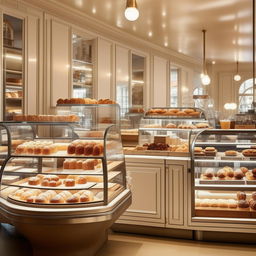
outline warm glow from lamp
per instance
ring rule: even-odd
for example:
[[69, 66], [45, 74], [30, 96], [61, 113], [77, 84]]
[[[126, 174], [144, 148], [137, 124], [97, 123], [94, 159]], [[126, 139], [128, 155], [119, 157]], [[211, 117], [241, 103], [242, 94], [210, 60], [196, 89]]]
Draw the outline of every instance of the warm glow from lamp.
[[241, 80], [241, 76], [238, 74], [237, 73], [234, 77], [235, 82], [236, 81], [240, 81]]
[[134, 21], [138, 19], [139, 15], [139, 9], [138, 11], [136, 0], [127, 0], [127, 3], [124, 15], [125, 15], [126, 19], [130, 21]]
[[201, 81], [203, 85], [208, 85], [212, 82], [211, 81], [210, 77], [206, 74], [202, 74], [201, 77]]

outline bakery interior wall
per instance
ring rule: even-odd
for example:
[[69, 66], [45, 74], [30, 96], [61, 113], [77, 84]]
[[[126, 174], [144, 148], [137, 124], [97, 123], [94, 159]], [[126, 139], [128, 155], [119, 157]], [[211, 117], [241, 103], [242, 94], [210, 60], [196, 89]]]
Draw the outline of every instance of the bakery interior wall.
[[[120, 77], [117, 73], [117, 67], [121, 70], [122, 76], [130, 77], [130, 57], [132, 53], [145, 57], [146, 68], [145, 75], [144, 106], [169, 106], [170, 66], [177, 66], [180, 70], [180, 93], [179, 91], [180, 104], [193, 105], [193, 100], [189, 96], [195, 86], [194, 81], [194, 75], [199, 75], [201, 66], [200, 61], [174, 51], [155, 45], [150, 42], [140, 39], [121, 31], [105, 25], [101, 23], [97, 24], [93, 21], [80, 15], [73, 15], [70, 11], [43, 1], [35, 1], [27, 0], [23, 1], [13, 0], [0, 1], [1, 15], [5, 13], [23, 18], [25, 23], [25, 113], [29, 114], [50, 113], [54, 113], [54, 107], [58, 98], [64, 98], [71, 97], [71, 85], [72, 79], [70, 63], [71, 59], [71, 36], [73, 32], [88, 36], [95, 41], [96, 48], [95, 59], [96, 66], [95, 71], [94, 86], [95, 90], [94, 95], [97, 98], [110, 98], [115, 99], [116, 95], [116, 84]], [[185, 97], [181, 97], [182, 89], [185, 93]], [[123, 52], [126, 52], [127, 57], [123, 59]], [[1, 108], [1, 116], [3, 112]]]

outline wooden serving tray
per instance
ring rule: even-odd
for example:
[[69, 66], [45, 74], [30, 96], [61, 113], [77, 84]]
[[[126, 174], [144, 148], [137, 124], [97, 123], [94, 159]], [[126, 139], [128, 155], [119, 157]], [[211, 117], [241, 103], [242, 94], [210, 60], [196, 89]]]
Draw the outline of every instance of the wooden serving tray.
[[195, 211], [195, 215], [198, 217], [213, 217], [240, 218], [256, 218], [256, 211], [249, 208], [245, 209], [239, 208], [229, 208], [211, 207], [196, 207]]

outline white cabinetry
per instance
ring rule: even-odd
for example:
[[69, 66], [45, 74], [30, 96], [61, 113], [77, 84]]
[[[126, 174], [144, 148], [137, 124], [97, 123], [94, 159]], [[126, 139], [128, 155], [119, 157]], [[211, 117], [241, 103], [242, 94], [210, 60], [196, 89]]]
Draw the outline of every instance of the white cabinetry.
[[174, 165], [168, 165], [166, 171], [166, 202], [167, 206], [166, 209], [167, 221], [166, 225], [168, 226], [177, 225], [183, 225], [184, 223], [184, 185], [183, 187], [184, 181], [184, 166], [182, 165], [178, 165], [172, 164]]
[[132, 204], [126, 212], [120, 217], [119, 223], [130, 223], [138, 225], [153, 226], [163, 226], [165, 221], [165, 215], [164, 206], [165, 202], [164, 183], [165, 175], [164, 166], [163, 162], [158, 164], [146, 164], [142, 163], [138, 164], [128, 163], [127, 166], [127, 172], [131, 179], [132, 200]]

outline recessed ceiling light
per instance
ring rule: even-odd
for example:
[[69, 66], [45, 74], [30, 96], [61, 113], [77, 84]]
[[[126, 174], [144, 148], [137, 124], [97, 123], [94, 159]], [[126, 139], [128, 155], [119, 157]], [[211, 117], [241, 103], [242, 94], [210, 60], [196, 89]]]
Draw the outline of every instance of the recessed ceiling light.
[[133, 31], [136, 31], [136, 26], [133, 26]]
[[166, 11], [163, 11], [162, 14], [163, 17], [167, 16], [166, 15]]
[[152, 37], [153, 33], [150, 31], [148, 34], [149, 37]]
[[216, 63], [216, 61], [213, 60], [212, 63], [214, 66]]
[[94, 8], [96, 7], [92, 8], [92, 13], [95, 14], [96, 12], [96, 8]]
[[164, 22], [162, 25], [162, 28], [166, 28], [166, 24]]
[[166, 47], [168, 47], [168, 42], [165, 42], [164, 45]]
[[182, 53], [182, 50], [180, 49], [177, 51], [180, 53]]

